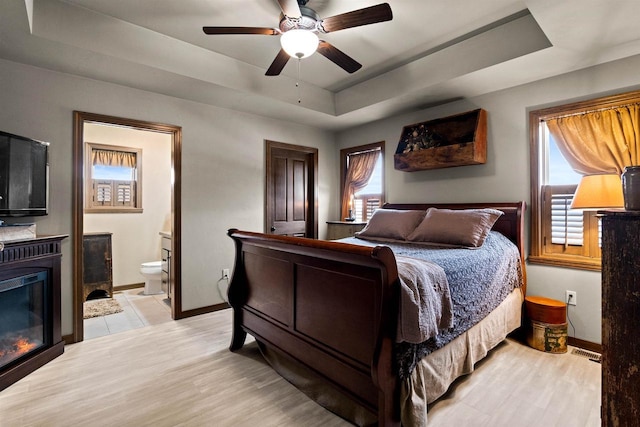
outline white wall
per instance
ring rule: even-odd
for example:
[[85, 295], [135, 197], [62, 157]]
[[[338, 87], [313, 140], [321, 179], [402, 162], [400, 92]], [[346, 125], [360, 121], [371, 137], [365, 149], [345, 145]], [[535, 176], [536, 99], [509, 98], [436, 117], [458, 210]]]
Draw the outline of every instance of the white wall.
[[84, 232], [112, 232], [112, 265], [114, 286], [119, 286], [141, 283], [145, 280], [140, 273], [140, 263], [161, 260], [161, 238], [159, 231], [171, 231], [171, 150], [172, 138], [170, 134], [146, 131], [115, 126], [108, 126], [87, 122], [84, 127], [84, 141], [94, 143], [141, 149], [142, 164], [141, 169], [142, 203], [143, 213], [84, 213]]
[[[264, 212], [264, 139], [319, 148], [319, 213], [320, 237], [326, 234], [326, 222], [338, 205], [333, 190], [338, 187], [337, 164], [333, 134], [309, 127], [218, 108], [143, 91], [45, 70], [0, 59], [0, 130], [51, 142], [51, 195], [50, 212], [47, 217], [33, 218], [40, 234], [72, 233], [72, 112], [76, 110], [181, 126], [183, 131], [182, 204], [182, 256], [183, 310], [189, 310], [222, 302], [216, 284], [222, 268], [233, 268], [234, 251], [231, 239], [226, 236], [226, 230], [233, 227], [262, 232]], [[71, 239], [65, 239], [62, 248], [62, 333], [68, 335], [72, 330], [72, 284], [71, 270], [72, 256]]]
[[[640, 56], [619, 61], [502, 91], [464, 100], [414, 113], [393, 117], [340, 133], [337, 140], [339, 149], [382, 140], [386, 141], [385, 152], [385, 190], [388, 202], [450, 202], [511, 201], [524, 200], [530, 203], [528, 114], [529, 110], [636, 89], [640, 83], [637, 71], [640, 67]], [[403, 126], [470, 110], [482, 108], [488, 111], [488, 143], [486, 164], [408, 173], [394, 170], [393, 158]], [[578, 295], [578, 306], [569, 308], [569, 314], [575, 329], [575, 337], [595, 343], [601, 343], [601, 294], [600, 273], [563, 268], [528, 265], [528, 294], [564, 300], [565, 290], [575, 290]]]

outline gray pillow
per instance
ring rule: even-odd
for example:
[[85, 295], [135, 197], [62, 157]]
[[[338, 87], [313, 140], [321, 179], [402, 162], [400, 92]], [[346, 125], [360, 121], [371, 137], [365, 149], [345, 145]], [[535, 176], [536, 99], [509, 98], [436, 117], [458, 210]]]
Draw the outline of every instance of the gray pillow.
[[426, 213], [424, 210], [405, 210], [383, 209], [377, 209], [374, 213], [366, 226], [363, 230], [356, 234], [357, 237], [368, 238], [366, 237], [377, 238], [381, 238], [397, 240], [406, 240], [407, 236], [413, 232], [416, 227], [423, 219]]
[[429, 208], [424, 219], [406, 239], [413, 242], [425, 242], [440, 243], [470, 247], [481, 247], [494, 224], [504, 212], [493, 209], [466, 209], [458, 210]]

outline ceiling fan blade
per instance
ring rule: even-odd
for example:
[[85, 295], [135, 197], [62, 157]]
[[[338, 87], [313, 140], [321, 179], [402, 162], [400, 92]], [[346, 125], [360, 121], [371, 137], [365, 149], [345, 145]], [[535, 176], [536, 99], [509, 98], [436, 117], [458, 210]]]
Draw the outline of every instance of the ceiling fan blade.
[[293, 18], [299, 18], [302, 16], [299, 5], [297, 0], [277, 0], [280, 7], [286, 17]]
[[362, 65], [346, 54], [335, 47], [329, 43], [325, 41], [321, 40], [318, 47], [317, 52], [324, 56], [342, 68], [349, 73], [353, 73], [358, 70], [362, 67]]
[[247, 34], [270, 35], [276, 35], [280, 34], [280, 30], [272, 28], [260, 27], [233, 27], [211, 26], [204, 26], [203, 29], [204, 33], [210, 35], [218, 35], [241, 34]]
[[353, 11], [323, 19], [320, 23], [320, 27], [323, 32], [327, 33], [349, 28], [381, 22], [390, 21], [393, 16], [390, 6], [386, 3], [385, 3]]
[[281, 49], [272, 63], [264, 75], [271, 76], [275, 76], [279, 75], [287, 63], [290, 57], [283, 49]]

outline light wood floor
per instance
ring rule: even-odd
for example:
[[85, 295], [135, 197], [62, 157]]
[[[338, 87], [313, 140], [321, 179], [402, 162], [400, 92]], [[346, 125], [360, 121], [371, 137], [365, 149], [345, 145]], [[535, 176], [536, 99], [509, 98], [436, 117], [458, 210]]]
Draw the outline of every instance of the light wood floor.
[[[280, 426], [349, 426], [346, 422], [314, 403], [274, 372], [262, 359], [253, 341], [237, 353], [228, 352], [231, 328], [231, 310], [218, 312], [96, 338], [66, 347], [64, 354], [0, 393], [0, 426]], [[454, 384], [448, 394], [429, 408], [429, 426], [600, 426], [600, 364], [572, 354], [552, 355], [529, 348], [508, 339], [477, 365], [475, 372]]]

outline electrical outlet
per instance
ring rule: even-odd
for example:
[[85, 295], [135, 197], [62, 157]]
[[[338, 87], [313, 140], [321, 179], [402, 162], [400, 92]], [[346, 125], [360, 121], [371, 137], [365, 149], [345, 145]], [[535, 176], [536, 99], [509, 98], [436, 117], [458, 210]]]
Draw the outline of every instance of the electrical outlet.
[[224, 269], [222, 269], [222, 278], [225, 279], [229, 279], [230, 269], [226, 268]]
[[575, 291], [566, 290], [565, 302], [570, 305], [572, 305], [576, 306], [577, 304], [577, 292]]

